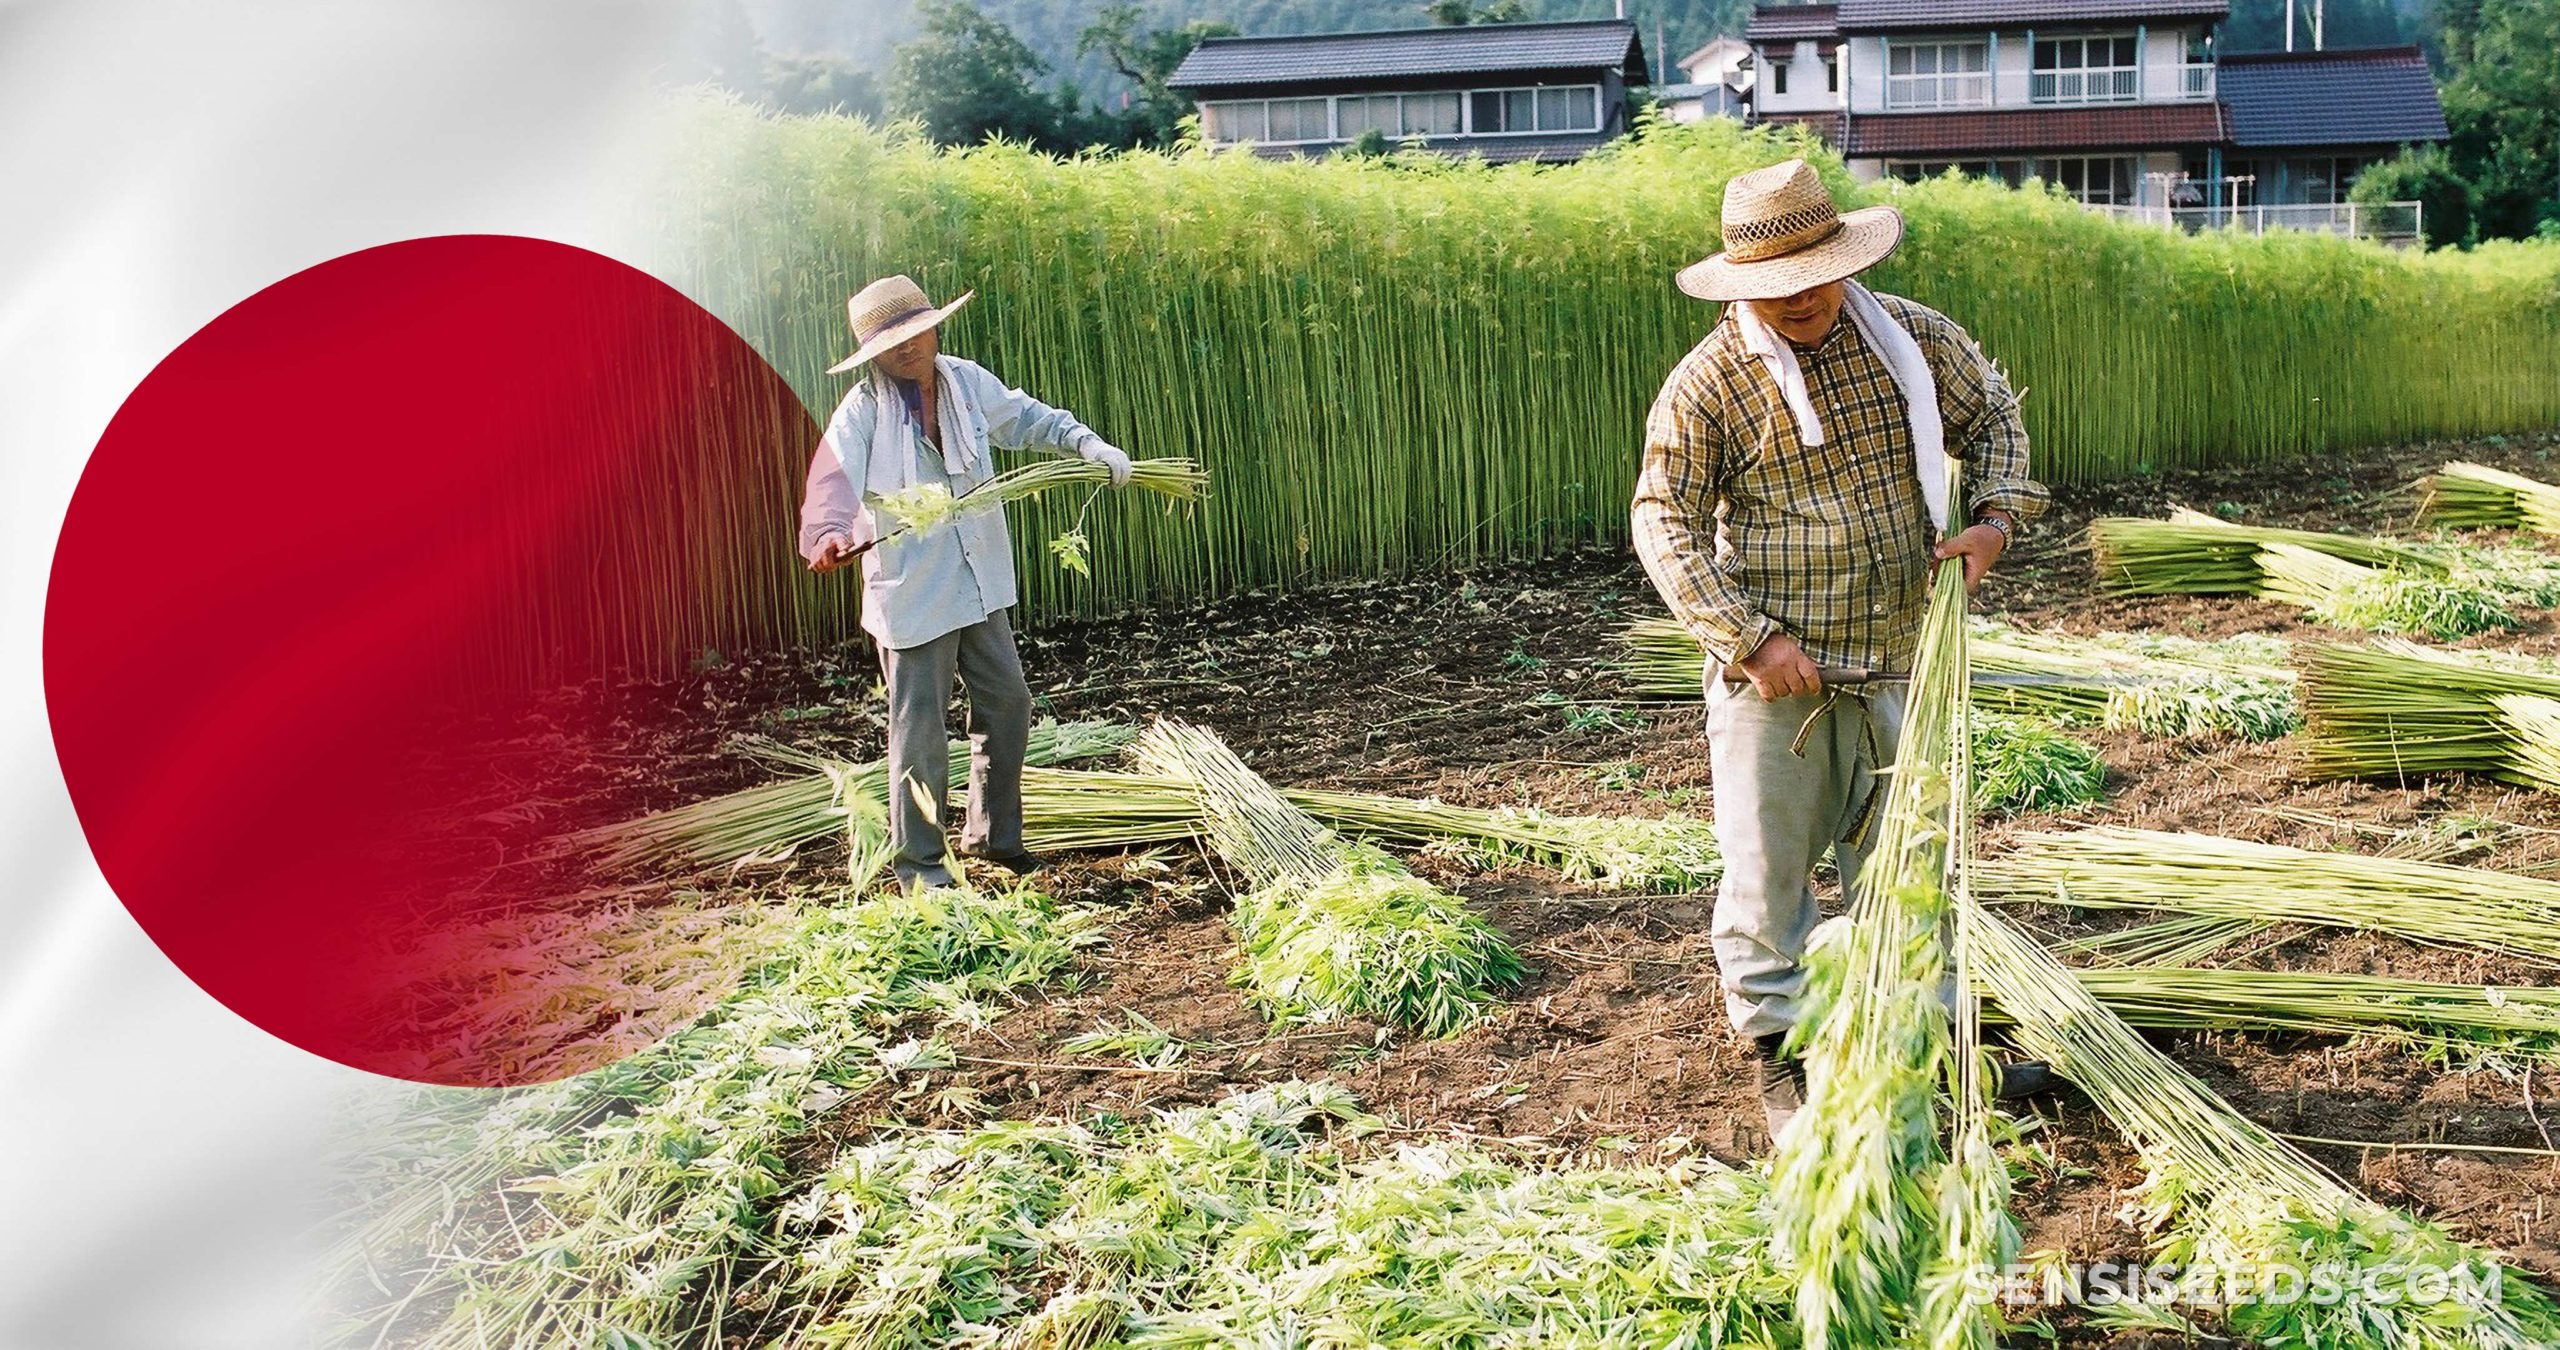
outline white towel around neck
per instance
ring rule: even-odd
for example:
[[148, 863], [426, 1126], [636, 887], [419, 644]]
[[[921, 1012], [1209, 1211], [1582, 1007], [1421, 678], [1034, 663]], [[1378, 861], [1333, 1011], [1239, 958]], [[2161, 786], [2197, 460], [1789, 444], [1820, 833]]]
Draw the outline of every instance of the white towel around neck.
[[[1883, 361], [1903, 395], [1915, 455], [1915, 469], [1932, 523], [1942, 536], [1948, 529], [1951, 475], [1934, 378], [1915, 339], [1886, 312], [1873, 293], [1855, 281], [1847, 282], [1843, 312]], [[1745, 348], [1761, 360], [1795, 419], [1800, 439], [1808, 447], [1825, 444], [1825, 431], [1811, 401], [1793, 345], [1758, 318], [1746, 302], [1731, 304]]]
[[[973, 428], [975, 410], [965, 404], [960, 380], [942, 378], [944, 357], [937, 357], [934, 374], [937, 384], [937, 436], [945, 474], [949, 477], [964, 477], [976, 468]], [[875, 476], [883, 465], [895, 465], [898, 478], [895, 487], [911, 486], [915, 472], [913, 457], [905, 453], [909, 422], [904, 413], [904, 401], [894, 379], [875, 367], [871, 375], [880, 409], [874, 423], [871, 471]]]

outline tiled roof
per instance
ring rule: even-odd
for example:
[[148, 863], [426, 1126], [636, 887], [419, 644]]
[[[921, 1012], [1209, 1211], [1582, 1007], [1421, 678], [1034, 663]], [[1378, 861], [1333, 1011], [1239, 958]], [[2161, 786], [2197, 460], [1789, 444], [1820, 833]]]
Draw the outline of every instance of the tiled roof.
[[1863, 156], [2090, 149], [2166, 148], [2220, 142], [2225, 136], [2221, 106], [2208, 102], [2083, 108], [1860, 115], [1850, 121], [1848, 154]]
[[1755, 9], [1745, 31], [1745, 37], [1754, 42], [1829, 37], [1838, 35], [1837, 4], [1762, 4]]
[[2315, 52], [2224, 54], [2216, 77], [2220, 97], [2229, 106], [2233, 141], [2244, 148], [2389, 144], [2442, 141], [2449, 135], [2436, 87], [2422, 53], [2414, 45]]
[[1174, 88], [1189, 89], [1515, 71], [1622, 68], [1632, 82], [1645, 82], [1645, 63], [1633, 21], [1600, 20], [1577, 22], [1497, 24], [1279, 37], [1212, 38], [1203, 42], [1188, 55], [1167, 82]]
[[1837, 22], [1841, 32], [1858, 32], [1981, 27], [1997, 25], [2210, 17], [2227, 16], [2229, 0], [1839, 0]]
[[1828, 143], [1839, 145], [1841, 115], [1835, 111], [1817, 112], [1772, 113], [1755, 116], [1752, 120], [1752, 125], [1786, 126], [1802, 124], [1810, 127]]

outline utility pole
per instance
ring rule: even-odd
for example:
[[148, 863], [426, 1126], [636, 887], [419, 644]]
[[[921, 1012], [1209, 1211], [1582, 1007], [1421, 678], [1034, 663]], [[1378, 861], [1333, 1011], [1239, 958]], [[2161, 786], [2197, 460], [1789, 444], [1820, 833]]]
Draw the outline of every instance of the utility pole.
[[2284, 50], [2289, 53], [2294, 50], [2296, 18], [2295, 0], [2286, 0], [2285, 11], [2285, 35]]
[[2325, 0], [2314, 0], [2313, 13], [2313, 42], [2315, 51], [2325, 49]]

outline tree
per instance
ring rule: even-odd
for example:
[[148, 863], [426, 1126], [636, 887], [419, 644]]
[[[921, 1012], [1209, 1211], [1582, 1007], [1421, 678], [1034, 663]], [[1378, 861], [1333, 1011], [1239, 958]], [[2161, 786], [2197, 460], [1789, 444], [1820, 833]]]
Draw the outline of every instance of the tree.
[[2483, 237], [2529, 237], [2544, 222], [2560, 218], [2560, 0], [2450, 0], [2439, 9], [2441, 47], [2450, 75], [2443, 88], [2453, 167], [2473, 185], [2478, 233]]
[[764, 84], [766, 101], [779, 111], [798, 114], [818, 114], [837, 112], [879, 119], [885, 110], [880, 91], [871, 72], [840, 57], [811, 55], [774, 57], [767, 62]]
[[997, 135], [1057, 153], [1070, 153], [1094, 141], [1095, 119], [1085, 115], [1079, 94], [1071, 87], [1049, 94], [1033, 83], [1049, 67], [1004, 25], [965, 0], [919, 0], [922, 31], [916, 40], [898, 49], [892, 63], [886, 102], [891, 113], [920, 118], [937, 144], [970, 145]]
[[2420, 202], [2421, 222], [2429, 245], [2442, 246], [2467, 242], [2472, 228], [2473, 192], [2471, 185], [2456, 171], [2450, 156], [2439, 146], [2406, 149], [2395, 158], [2370, 165], [2358, 175], [2350, 192], [2350, 200], [2368, 207], [2410, 200]]
[[1076, 51], [1081, 56], [1099, 50], [1114, 69], [1135, 86], [1132, 104], [1122, 118], [1129, 143], [1164, 145], [1179, 138], [1182, 120], [1194, 110], [1192, 101], [1170, 88], [1166, 82], [1195, 47], [1208, 38], [1237, 35], [1236, 27], [1224, 22], [1194, 20], [1178, 28], [1139, 31], [1144, 13], [1136, 3], [1120, 3], [1109, 6], [1081, 34]]
[[752, 100], [763, 95], [766, 57], [753, 26], [738, 0], [718, 0], [690, 11], [683, 43], [687, 58], [674, 64], [671, 72], [679, 82], [709, 82]]
[[1493, 4], [1479, 8], [1471, 4], [1469, 0], [1431, 0], [1424, 11], [1436, 26], [1463, 26], [1471, 24], [1493, 24], [1525, 21], [1529, 16], [1525, 0], [1497, 0]]

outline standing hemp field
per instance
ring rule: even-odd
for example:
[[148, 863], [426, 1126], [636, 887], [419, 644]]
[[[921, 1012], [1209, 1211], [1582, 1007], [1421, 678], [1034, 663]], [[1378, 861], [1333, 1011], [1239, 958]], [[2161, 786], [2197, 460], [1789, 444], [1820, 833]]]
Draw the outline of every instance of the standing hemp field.
[[[866, 277], [904, 271], [937, 291], [980, 293], [947, 333], [951, 347], [1078, 413], [1139, 455], [1192, 458], [1219, 484], [1198, 511], [1171, 514], [1107, 496], [1089, 512], [1090, 577], [1046, 565], [1038, 550], [1069, 531], [1079, 504], [1061, 497], [1015, 507], [1026, 621], [1500, 560], [1623, 541], [1642, 417], [1663, 372], [1714, 323], [1715, 312], [1677, 294], [1670, 276], [1716, 234], [1719, 187], [1731, 175], [1799, 153], [1812, 157], [1845, 208], [1891, 196], [1910, 221], [1902, 247], [1870, 280], [1960, 317], [2019, 385], [2042, 476], [2059, 481], [2560, 422], [2560, 246], [2521, 243], [2412, 254], [2306, 233], [2184, 235], [2101, 220], [2061, 197], [1951, 180], [1883, 189], [1853, 183], [1833, 154], [1806, 135], [1648, 121], [1638, 138], [1569, 166], [1492, 166], [1416, 156], [1288, 162], [1194, 148], [1058, 160], [1004, 144], [951, 151], [847, 117], [782, 117], [706, 96], [670, 112], [681, 123], [626, 251], [738, 329], [821, 416], [846, 389], [830, 376], [846, 295]], [[697, 610], [751, 617], [739, 642], [822, 641], [851, 631], [845, 606], [804, 603], [811, 588], [791, 567], [791, 503], [815, 437], [783, 446], [722, 448], [702, 461], [727, 498], [763, 500], [766, 531], [662, 543], [670, 558], [635, 560], [703, 583], [626, 622], [659, 638], [708, 631]]]

